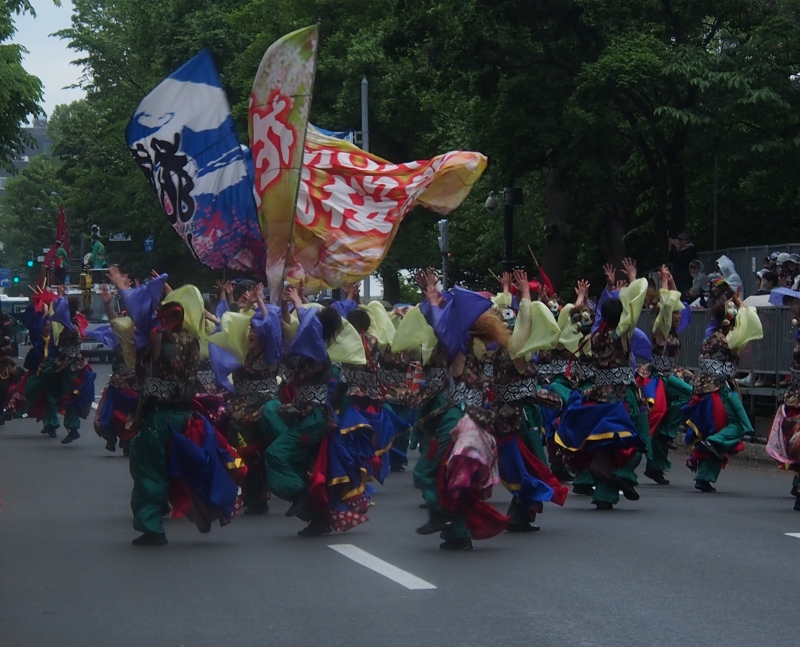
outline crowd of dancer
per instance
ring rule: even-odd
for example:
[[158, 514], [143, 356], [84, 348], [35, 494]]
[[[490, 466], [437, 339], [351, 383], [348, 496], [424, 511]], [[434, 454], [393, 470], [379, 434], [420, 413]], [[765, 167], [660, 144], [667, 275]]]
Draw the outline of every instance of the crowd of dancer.
[[[620, 276], [613, 266], [605, 266], [607, 284], [597, 302], [590, 299], [590, 284], [580, 280], [570, 301], [554, 293], [548, 280], [531, 281], [523, 269], [502, 275], [498, 292], [491, 297], [459, 287], [441, 292], [435, 270], [417, 273], [421, 304], [387, 309], [379, 302], [361, 303], [357, 284], [347, 286], [342, 301], [309, 303], [301, 285], [284, 289], [278, 304], [268, 303], [260, 283], [234, 301], [230, 284], [218, 284], [220, 299], [213, 314], [194, 285], [171, 289], [164, 274], [136, 286], [116, 266], [108, 276], [122, 302], [122, 315], [112, 305], [112, 289], [100, 287], [110, 323], [89, 333], [77, 307], [60, 292], [37, 290], [25, 318], [32, 345], [21, 369], [7, 356], [7, 338], [0, 350], [0, 402], [3, 419], [24, 413], [42, 422], [42, 433], [56, 438], [61, 414], [67, 433], [61, 443], [74, 442], [95, 398], [93, 370], [79, 352], [85, 333], [115, 349], [112, 374], [96, 408], [94, 427], [110, 452], [120, 447], [129, 458], [136, 546], [166, 545], [163, 518], [186, 516], [205, 534], [215, 520], [226, 526], [240, 510], [245, 515], [267, 514], [272, 496], [290, 502], [286, 514], [305, 523], [298, 535], [316, 536], [345, 531], [367, 521], [376, 487], [409, 464], [408, 450], [420, 450], [412, 474], [428, 518], [416, 531], [423, 535], [441, 533], [442, 550], [469, 550], [473, 539], [486, 539], [503, 532], [532, 532], [545, 503], [564, 504], [568, 491], [589, 496], [597, 510], [612, 510], [621, 498], [639, 500], [637, 469], [644, 460], [644, 476], [667, 487], [671, 452], [682, 427], [697, 490], [711, 493], [728, 458], [743, 450], [742, 438], [753, 431], [734, 384], [739, 353], [763, 334], [757, 312], [732, 291], [713, 308], [695, 374], [678, 365], [681, 333], [691, 314], [665, 265], [655, 280], [638, 277], [635, 262], [625, 259]], [[800, 471], [800, 335], [795, 347], [791, 387], [776, 418], [768, 450], [784, 467]], [[493, 488], [501, 483], [513, 496], [506, 515], [488, 504]], [[636, 326], [644, 307], [658, 312], [650, 336]], [[800, 313], [800, 292], [777, 295]]]

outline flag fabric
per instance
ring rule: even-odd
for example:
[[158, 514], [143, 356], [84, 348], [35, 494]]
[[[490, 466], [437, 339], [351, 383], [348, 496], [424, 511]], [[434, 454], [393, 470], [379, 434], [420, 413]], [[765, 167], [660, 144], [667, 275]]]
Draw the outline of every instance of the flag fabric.
[[363, 279], [377, 269], [385, 256], [404, 217], [414, 206], [421, 205], [439, 214], [447, 215], [459, 206], [486, 168], [487, 158], [478, 152], [453, 151], [427, 160], [393, 164], [360, 149], [349, 142], [326, 136], [310, 125], [306, 138], [302, 178], [297, 204], [294, 238], [294, 257], [287, 276], [292, 281], [303, 279], [311, 290], [332, 288]]
[[237, 138], [228, 103], [210, 53], [204, 49], [163, 81], [145, 97], [136, 109], [126, 128], [126, 141], [136, 162], [145, 174], [172, 226], [199, 260], [210, 267], [251, 271], [263, 277], [265, 263], [263, 239], [259, 230], [253, 186], [242, 148]]
[[258, 69], [251, 92], [248, 114], [249, 135], [254, 168], [255, 191], [260, 225], [265, 237], [267, 252], [266, 272], [272, 295], [280, 294], [293, 235], [295, 207], [303, 162], [303, 150], [311, 102], [318, 44], [318, 29], [315, 25], [287, 34], [271, 45], [264, 55]]
[[[67, 218], [63, 203], [60, 207], [57, 222], [57, 230], [55, 240], [62, 240], [62, 246], [67, 254], [67, 258], [71, 258]], [[58, 247], [54, 242], [52, 246], [45, 256], [44, 267], [53, 268], [55, 261], [55, 257]]]

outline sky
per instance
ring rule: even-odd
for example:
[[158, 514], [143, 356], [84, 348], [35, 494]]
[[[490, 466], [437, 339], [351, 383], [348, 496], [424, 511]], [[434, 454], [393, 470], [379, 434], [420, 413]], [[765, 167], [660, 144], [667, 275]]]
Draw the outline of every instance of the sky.
[[81, 89], [63, 89], [78, 82], [82, 70], [69, 63], [79, 57], [78, 53], [68, 49], [66, 41], [50, 36], [53, 32], [69, 27], [72, 10], [71, 0], [62, 0], [61, 7], [57, 7], [51, 0], [32, 0], [37, 15], [36, 19], [26, 15], [15, 19], [17, 33], [12, 37], [13, 42], [23, 45], [28, 50], [28, 54], [24, 55], [23, 66], [27, 72], [40, 78], [44, 87], [44, 99], [41, 105], [48, 115], [52, 114], [53, 109], [57, 104], [69, 103], [85, 96]]

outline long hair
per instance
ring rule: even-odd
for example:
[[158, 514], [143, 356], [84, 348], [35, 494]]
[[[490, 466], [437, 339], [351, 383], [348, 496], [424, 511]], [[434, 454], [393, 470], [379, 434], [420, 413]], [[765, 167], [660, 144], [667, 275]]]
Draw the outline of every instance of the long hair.
[[511, 331], [507, 326], [504, 320], [493, 310], [488, 310], [479, 317], [469, 332], [473, 336], [478, 338], [485, 343], [490, 342], [496, 343], [502, 348], [506, 348], [511, 336]]
[[317, 315], [322, 327], [322, 337], [326, 345], [332, 342], [343, 329], [343, 321], [341, 315], [332, 307], [326, 307], [318, 311]]

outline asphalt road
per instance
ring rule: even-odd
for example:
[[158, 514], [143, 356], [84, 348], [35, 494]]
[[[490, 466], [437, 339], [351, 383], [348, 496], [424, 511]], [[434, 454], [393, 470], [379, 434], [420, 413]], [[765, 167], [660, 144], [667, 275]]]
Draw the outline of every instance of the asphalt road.
[[[789, 476], [776, 471], [727, 468], [715, 496], [694, 492], [689, 471], [677, 463], [669, 487], [642, 484], [640, 502], [623, 501], [613, 513], [594, 512], [587, 497], [570, 497], [562, 510], [551, 505], [539, 519], [543, 532], [530, 535], [504, 535], [478, 543], [472, 552], [452, 554], [438, 550], [438, 537], [419, 537], [413, 530], [426, 519], [409, 472], [392, 475], [376, 496], [370, 522], [349, 533], [313, 539], [297, 538], [300, 522], [282, 516], [288, 504], [273, 499], [270, 515], [238, 518], [229, 526], [201, 536], [187, 520], [167, 520], [168, 547], [153, 549], [131, 547], [130, 479], [125, 458], [108, 452], [87, 423], [83, 437], [68, 447], [41, 435], [34, 421], [18, 420], [0, 427], [0, 640], [2, 647], [184, 646], [398, 646], [484, 647], [490, 645], [552, 647], [605, 646], [786, 646], [798, 644], [795, 611], [800, 540], [784, 533], [800, 533], [800, 513], [793, 512]], [[412, 590], [331, 550], [332, 544], [351, 544], [437, 588]], [[493, 500], [504, 509], [509, 495], [498, 489]]]

